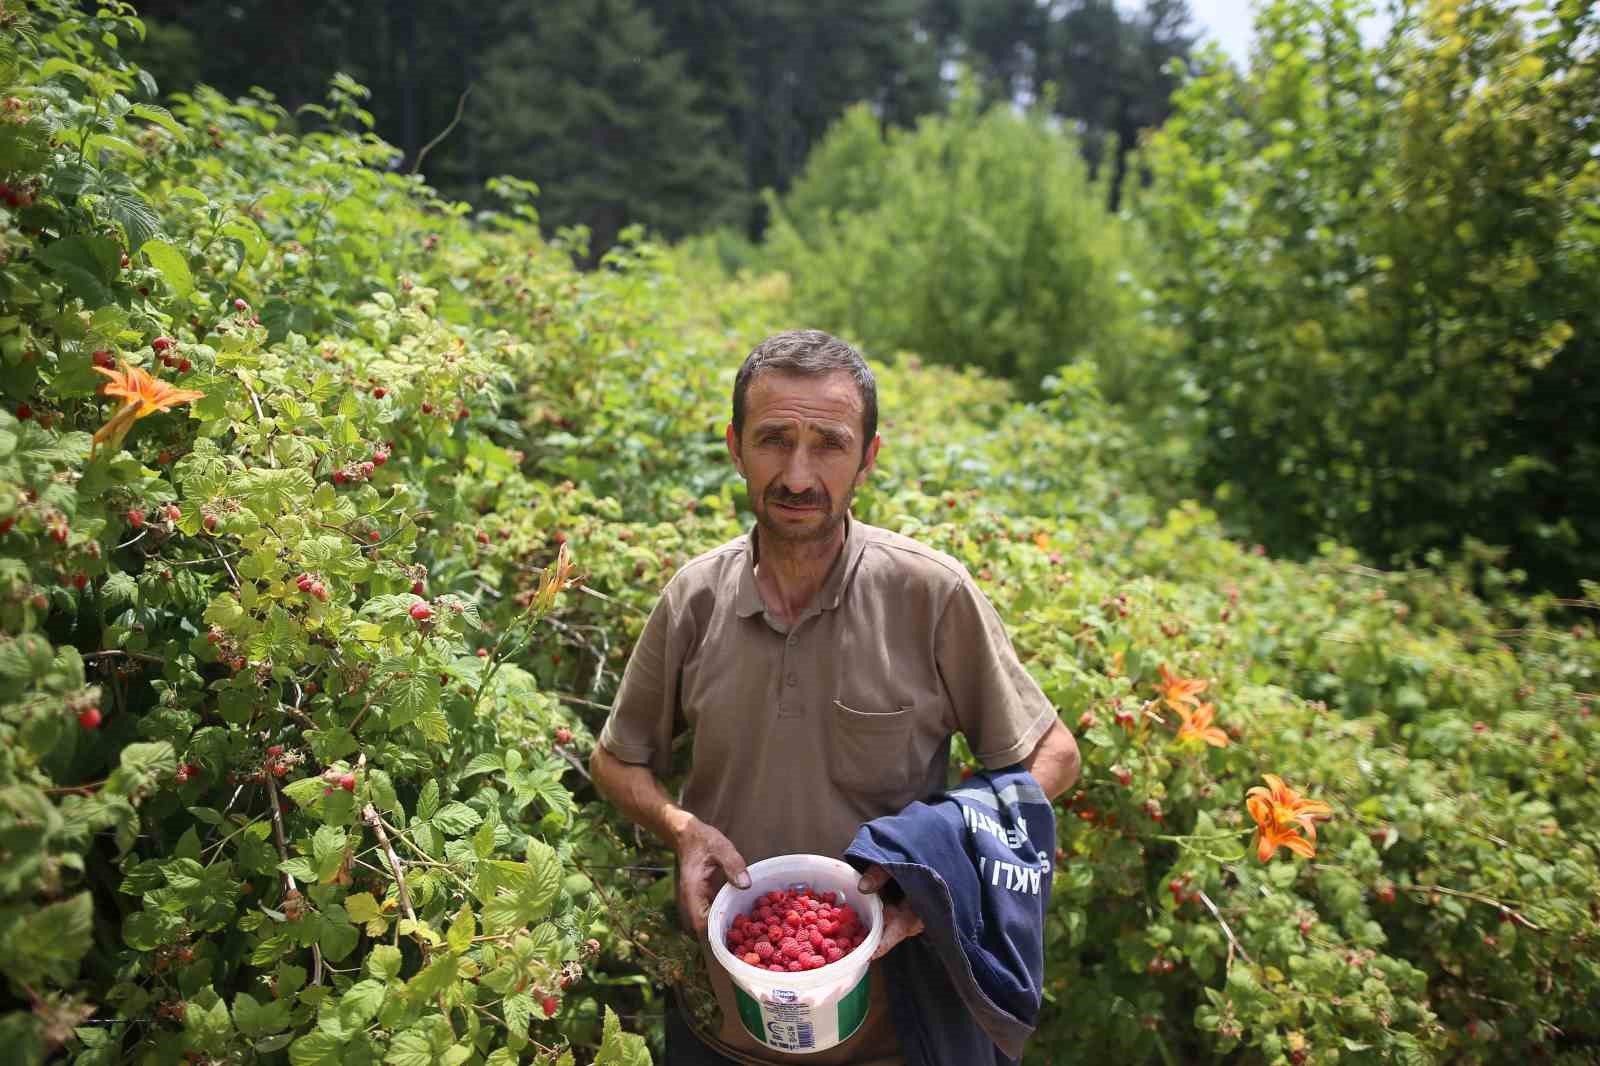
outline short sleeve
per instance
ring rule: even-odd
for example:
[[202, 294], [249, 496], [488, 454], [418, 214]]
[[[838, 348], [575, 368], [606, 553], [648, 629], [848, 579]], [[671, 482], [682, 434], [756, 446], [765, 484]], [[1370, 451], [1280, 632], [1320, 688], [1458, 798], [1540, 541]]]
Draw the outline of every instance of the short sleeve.
[[665, 591], [654, 607], [628, 661], [617, 696], [599, 737], [599, 744], [622, 762], [650, 766], [658, 777], [665, 777], [671, 768], [671, 746], [679, 717], [679, 676], [685, 642], [668, 595]]
[[1027, 756], [1057, 719], [1054, 707], [1017, 657], [997, 611], [971, 579], [966, 576], [948, 598], [940, 616], [935, 637], [937, 663], [958, 724], [970, 747], [985, 769], [996, 769], [1017, 763]]

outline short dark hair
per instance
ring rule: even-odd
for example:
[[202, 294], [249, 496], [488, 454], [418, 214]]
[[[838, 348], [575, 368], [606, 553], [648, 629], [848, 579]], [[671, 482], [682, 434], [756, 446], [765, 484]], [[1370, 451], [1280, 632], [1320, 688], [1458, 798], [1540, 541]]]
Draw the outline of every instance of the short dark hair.
[[847, 343], [821, 330], [801, 329], [777, 333], [763, 340], [749, 353], [737, 374], [733, 394], [732, 423], [736, 438], [742, 440], [747, 393], [752, 382], [762, 374], [772, 371], [803, 376], [821, 376], [843, 370], [851, 375], [859, 391], [863, 412], [863, 459], [877, 429], [878, 411], [875, 377], [863, 357]]

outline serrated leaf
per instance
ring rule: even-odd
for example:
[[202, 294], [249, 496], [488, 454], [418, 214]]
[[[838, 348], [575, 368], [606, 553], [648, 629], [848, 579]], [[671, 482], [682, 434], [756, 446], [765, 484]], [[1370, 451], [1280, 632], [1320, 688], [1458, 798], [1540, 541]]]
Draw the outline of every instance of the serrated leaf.
[[473, 939], [477, 934], [476, 919], [470, 903], [463, 903], [452, 922], [446, 936], [447, 945], [455, 955], [464, 955], [471, 946]]
[[36, 252], [36, 258], [62, 279], [69, 289], [91, 307], [98, 307], [113, 302], [111, 287], [120, 263], [120, 252], [117, 243], [106, 238], [71, 235], [55, 241]]
[[366, 979], [353, 984], [339, 999], [339, 1012], [342, 1020], [351, 1028], [364, 1026], [376, 1016], [383, 1004], [386, 993], [386, 985], [382, 980]]
[[644, 1038], [622, 1032], [619, 1018], [611, 1007], [607, 1006], [605, 1011], [601, 1046], [594, 1060], [594, 1066], [651, 1066], [651, 1058]]
[[129, 109], [128, 114], [155, 123], [182, 140], [186, 136], [186, 131], [167, 108], [153, 104], [139, 103], [134, 105]]
[[449, 739], [448, 721], [442, 709], [435, 705], [426, 708], [418, 715], [414, 723], [414, 727], [424, 740], [434, 745], [444, 745]]
[[481, 824], [482, 818], [478, 811], [459, 801], [453, 801], [439, 810], [429, 819], [433, 825], [448, 836], [454, 837], [463, 835]]
[[387, 981], [397, 978], [402, 966], [402, 955], [398, 948], [388, 945], [376, 945], [369, 952], [366, 963], [369, 974], [376, 979]]
[[292, 1066], [340, 1066], [343, 1041], [321, 1030], [316, 1030], [294, 1041], [289, 1048], [289, 1058]]
[[363, 892], [350, 895], [344, 901], [344, 906], [349, 919], [355, 924], [363, 924], [381, 917], [381, 911], [375, 898], [370, 892]]
[[437, 810], [440, 797], [440, 790], [437, 781], [430, 779], [423, 786], [419, 795], [416, 811], [416, 819], [424, 821], [430, 819]]
[[501, 757], [494, 753], [485, 752], [474, 756], [462, 771], [461, 776], [463, 780], [482, 773], [499, 772], [503, 767]]
[[387, 1066], [434, 1066], [434, 1052], [427, 1034], [413, 1029], [396, 1035], [392, 1041], [384, 1060]]
[[440, 694], [440, 685], [433, 671], [414, 669], [398, 671], [392, 674], [383, 695], [383, 704], [388, 712], [392, 726], [408, 725], [438, 705]]
[[137, 583], [131, 574], [120, 570], [107, 575], [100, 587], [100, 594], [109, 606], [124, 603], [136, 604], [139, 599]]
[[527, 1035], [529, 1022], [533, 1019], [534, 1005], [530, 995], [525, 992], [508, 996], [503, 1002], [504, 1015], [509, 1031], [522, 1036]]
[[76, 962], [87, 952], [92, 941], [93, 905], [91, 894], [84, 892], [64, 901], [39, 908], [13, 927], [4, 944], [3, 956], [14, 956], [7, 961], [6, 970], [15, 979], [28, 980], [51, 963]]
[[288, 1003], [281, 999], [270, 1000], [264, 1005], [247, 993], [241, 993], [236, 997], [233, 1009], [234, 1022], [240, 1033], [247, 1037], [260, 1037], [284, 1028], [289, 1020]]
[[413, 1002], [418, 1004], [430, 1001], [436, 996], [452, 985], [457, 978], [459, 965], [457, 957], [453, 955], [446, 955], [434, 960], [406, 984], [407, 994]]
[[186, 298], [194, 290], [194, 280], [185, 257], [172, 243], [153, 238], [140, 247], [141, 252], [156, 270], [160, 272], [176, 296]]
[[142, 247], [160, 232], [160, 218], [140, 193], [130, 187], [106, 190], [102, 193], [107, 214], [122, 226], [129, 247]]
[[308, 807], [321, 798], [326, 785], [318, 776], [299, 779], [288, 784], [280, 786], [280, 791], [302, 808]]

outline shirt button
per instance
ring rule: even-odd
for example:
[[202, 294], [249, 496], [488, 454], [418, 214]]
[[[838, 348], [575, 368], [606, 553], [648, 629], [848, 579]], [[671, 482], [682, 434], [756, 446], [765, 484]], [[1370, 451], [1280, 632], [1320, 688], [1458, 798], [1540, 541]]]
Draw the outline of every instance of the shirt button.
[[799, 682], [798, 675], [795, 673], [790, 673], [787, 677], [786, 681], [789, 686], [797, 686]]

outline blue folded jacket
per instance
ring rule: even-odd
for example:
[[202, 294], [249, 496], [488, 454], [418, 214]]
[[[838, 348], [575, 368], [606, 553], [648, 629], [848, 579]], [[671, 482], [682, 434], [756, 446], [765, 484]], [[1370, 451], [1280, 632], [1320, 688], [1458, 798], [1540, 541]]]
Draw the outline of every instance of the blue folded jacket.
[[972, 1066], [1016, 1063], [1035, 1027], [1042, 995], [1045, 914], [1050, 894], [1055, 835], [1053, 808], [1033, 777], [1020, 766], [977, 773], [959, 787], [910, 804], [899, 813], [863, 824], [844, 857], [862, 871], [874, 862], [888, 870], [925, 926], [924, 932], [901, 943], [882, 960], [892, 1014], [908, 1066]]

